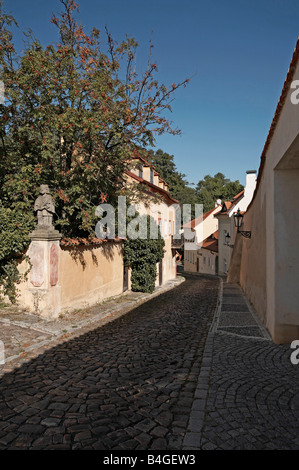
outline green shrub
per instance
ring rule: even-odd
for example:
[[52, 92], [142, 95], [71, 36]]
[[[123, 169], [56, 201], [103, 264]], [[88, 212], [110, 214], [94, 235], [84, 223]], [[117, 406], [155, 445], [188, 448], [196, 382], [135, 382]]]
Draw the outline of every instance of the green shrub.
[[150, 293], [154, 291], [155, 287], [155, 282], [157, 273], [156, 264], [163, 259], [165, 242], [161, 236], [159, 228], [156, 225], [156, 229], [158, 233], [158, 239], [150, 239], [150, 224], [157, 225], [151, 216], [140, 216], [140, 223], [145, 222], [146, 219], [147, 237], [144, 239], [139, 238], [126, 240], [124, 250], [124, 258], [125, 266], [130, 266], [132, 269], [131, 281], [132, 285], [132, 290], [138, 292], [145, 292]]

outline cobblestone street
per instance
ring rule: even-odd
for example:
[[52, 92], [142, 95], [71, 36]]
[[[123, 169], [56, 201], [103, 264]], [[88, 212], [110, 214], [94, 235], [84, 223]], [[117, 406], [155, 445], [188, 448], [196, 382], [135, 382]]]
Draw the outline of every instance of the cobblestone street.
[[[266, 330], [259, 322], [237, 286], [228, 284], [220, 278], [184, 274], [184, 282], [105, 324], [73, 336], [38, 349], [30, 360], [13, 359], [3, 375], [0, 384], [0, 449], [42, 449], [151, 450], [187, 451], [221, 449], [299, 449], [299, 366], [290, 362], [290, 345], [275, 345]], [[25, 339], [35, 345], [38, 338], [44, 342], [45, 333], [41, 326], [36, 338], [28, 329]], [[6, 333], [11, 334], [13, 329], [11, 324]]]
[[0, 389], [0, 449], [181, 449], [189, 418], [201, 364], [205, 342], [217, 303], [219, 284], [219, 279], [190, 277], [181, 285], [145, 303], [123, 316], [108, 324], [54, 347], [2, 377]]

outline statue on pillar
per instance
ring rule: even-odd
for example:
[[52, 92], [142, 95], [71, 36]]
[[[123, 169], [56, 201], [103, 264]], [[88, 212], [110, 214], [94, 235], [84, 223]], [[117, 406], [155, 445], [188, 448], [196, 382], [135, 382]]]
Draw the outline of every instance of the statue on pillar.
[[53, 221], [53, 216], [55, 213], [55, 207], [53, 199], [50, 193], [49, 186], [44, 184], [40, 185], [40, 194], [37, 198], [34, 204], [34, 210], [37, 214], [37, 226], [35, 230], [30, 234], [31, 240], [57, 240], [61, 238], [61, 234], [54, 228]]
[[34, 205], [34, 209], [37, 213], [38, 223], [38, 227], [48, 228], [49, 229], [53, 229], [53, 215], [55, 212], [55, 208], [53, 199], [50, 193], [48, 185], [40, 185], [40, 194], [37, 198]]

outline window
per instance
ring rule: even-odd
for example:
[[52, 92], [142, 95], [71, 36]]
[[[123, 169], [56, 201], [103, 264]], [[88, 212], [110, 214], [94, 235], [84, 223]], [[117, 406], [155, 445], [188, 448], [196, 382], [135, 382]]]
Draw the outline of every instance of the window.
[[142, 178], [143, 178], [143, 165], [140, 165], [139, 168], [139, 177]]

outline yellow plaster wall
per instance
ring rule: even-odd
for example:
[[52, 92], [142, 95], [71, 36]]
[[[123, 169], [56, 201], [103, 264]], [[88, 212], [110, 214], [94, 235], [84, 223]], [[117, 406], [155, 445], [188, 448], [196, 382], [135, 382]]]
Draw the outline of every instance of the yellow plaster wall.
[[96, 247], [62, 248], [60, 254], [59, 279], [59, 283], [61, 287], [61, 306], [62, 310], [70, 308], [81, 308], [82, 306], [91, 305], [113, 296], [123, 293], [123, 258], [122, 254], [123, 248], [122, 244], [109, 243]]

